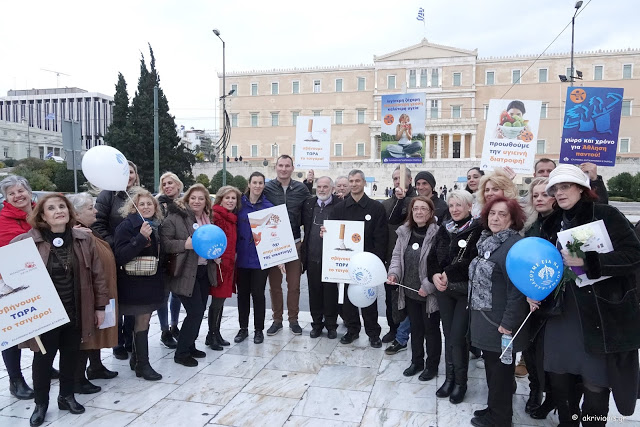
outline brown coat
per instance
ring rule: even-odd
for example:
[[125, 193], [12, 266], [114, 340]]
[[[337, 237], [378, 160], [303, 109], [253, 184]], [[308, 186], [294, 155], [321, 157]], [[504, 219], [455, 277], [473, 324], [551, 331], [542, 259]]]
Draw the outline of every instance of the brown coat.
[[[78, 261], [79, 269], [76, 283], [80, 285], [79, 293], [80, 297], [79, 317], [81, 329], [82, 342], [86, 342], [95, 335], [95, 307], [106, 306], [109, 302], [109, 292], [105, 276], [105, 270], [97, 249], [95, 240], [90, 234], [73, 228], [72, 235], [74, 240], [73, 245], [73, 252]], [[43, 240], [40, 231], [33, 229], [13, 239], [11, 243], [31, 238], [33, 239], [44, 263], [48, 261], [51, 245]], [[30, 340], [29, 347], [33, 349], [34, 347], [31, 343], [35, 344], [34, 340]]]

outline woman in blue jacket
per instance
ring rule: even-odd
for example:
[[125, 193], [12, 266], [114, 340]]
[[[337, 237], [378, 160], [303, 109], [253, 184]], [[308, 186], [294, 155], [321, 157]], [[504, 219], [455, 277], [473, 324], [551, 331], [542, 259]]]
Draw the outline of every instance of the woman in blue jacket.
[[262, 270], [258, 258], [255, 239], [260, 237], [253, 234], [248, 216], [249, 213], [273, 207], [273, 204], [266, 199], [263, 194], [265, 183], [265, 176], [259, 172], [253, 172], [249, 178], [248, 189], [242, 197], [241, 208], [238, 214], [238, 226], [236, 250], [237, 254], [237, 289], [239, 320], [240, 329], [234, 340], [237, 343], [244, 341], [248, 336], [248, 327], [250, 307], [250, 299], [253, 299], [255, 332], [254, 337], [254, 343], [259, 344], [265, 340], [263, 332], [266, 307], [265, 292], [268, 270]]

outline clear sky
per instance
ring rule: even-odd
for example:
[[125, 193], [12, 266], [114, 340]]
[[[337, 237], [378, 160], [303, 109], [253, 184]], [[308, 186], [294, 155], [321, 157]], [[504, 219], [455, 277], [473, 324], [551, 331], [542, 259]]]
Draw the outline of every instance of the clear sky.
[[[574, 12], [575, 0], [524, 0], [508, 2], [501, 0], [412, 0], [393, 2], [377, 0], [272, 1], [246, 0], [223, 1], [217, 0], [112, 0], [103, 2], [67, 0], [2, 1], [2, 40], [0, 44], [0, 96], [10, 89], [56, 87], [56, 75], [40, 68], [58, 71], [69, 75], [59, 77], [59, 86], [77, 87], [113, 96], [118, 71], [124, 74], [131, 99], [138, 83], [140, 51], [148, 58], [147, 42], [153, 46], [162, 86], [178, 124], [197, 128], [214, 129], [218, 92], [217, 74], [222, 71], [222, 43], [211, 31], [217, 27], [226, 43], [226, 67], [228, 71], [373, 63], [373, 55], [381, 55], [418, 43], [425, 35], [430, 42], [472, 50], [477, 48], [480, 57], [541, 53], [569, 22]], [[575, 50], [640, 48], [639, 4], [633, 0], [586, 0], [576, 20]], [[550, 48], [548, 52], [570, 52], [571, 35], [570, 26]], [[416, 19], [419, 6], [425, 9], [426, 26]]]

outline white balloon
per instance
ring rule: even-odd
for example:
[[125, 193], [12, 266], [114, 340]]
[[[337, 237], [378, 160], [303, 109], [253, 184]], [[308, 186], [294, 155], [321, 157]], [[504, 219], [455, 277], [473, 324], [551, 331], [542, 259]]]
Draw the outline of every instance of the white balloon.
[[129, 178], [129, 166], [126, 157], [118, 150], [112, 147], [104, 145], [100, 145], [92, 148], [85, 153], [82, 160], [82, 169], [83, 173], [89, 182], [99, 188], [104, 190], [115, 191], [122, 191], [126, 190]]
[[364, 308], [369, 306], [376, 302], [377, 296], [377, 291], [375, 287], [369, 287], [351, 284], [349, 284], [347, 291], [348, 298], [351, 303], [355, 306], [360, 308]]
[[355, 284], [370, 287], [378, 286], [385, 283], [387, 279], [387, 272], [382, 261], [375, 254], [368, 252], [362, 252], [352, 256], [348, 267], [351, 278]]

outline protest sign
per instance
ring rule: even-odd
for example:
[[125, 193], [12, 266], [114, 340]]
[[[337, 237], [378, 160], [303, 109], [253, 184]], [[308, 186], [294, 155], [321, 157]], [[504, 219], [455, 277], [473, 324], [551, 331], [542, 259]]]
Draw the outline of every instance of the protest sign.
[[407, 94], [382, 95], [381, 100], [381, 157], [383, 163], [422, 163], [425, 156], [425, 93], [411, 93]]
[[352, 283], [348, 268], [351, 257], [356, 254], [364, 251], [364, 221], [359, 221], [324, 220], [323, 224], [326, 230], [323, 236], [322, 282]]
[[496, 167], [510, 166], [516, 173], [525, 174], [533, 174], [537, 142], [537, 138], [540, 121], [540, 114], [542, 105], [542, 101], [491, 99], [489, 105], [487, 116], [481, 163], [481, 168], [486, 171], [491, 171]]
[[33, 240], [29, 238], [0, 248], [0, 349], [6, 349], [65, 324], [70, 321]]
[[608, 166], [615, 166], [618, 138], [623, 96], [623, 88], [585, 87], [569, 87], [567, 91], [563, 129], [559, 160], [561, 163], [576, 164], [591, 162], [597, 165]]
[[287, 210], [286, 205], [282, 204], [274, 207], [254, 212], [248, 214], [249, 221], [251, 226], [253, 240], [256, 246], [258, 256], [262, 270], [284, 263], [298, 259], [298, 256]]
[[305, 169], [329, 169], [330, 165], [330, 148], [331, 126], [331, 118], [327, 116], [299, 116], [296, 120], [296, 140], [295, 167]]

